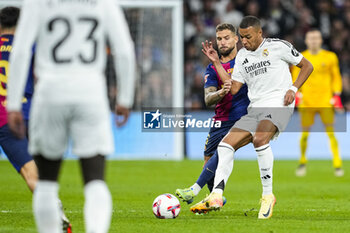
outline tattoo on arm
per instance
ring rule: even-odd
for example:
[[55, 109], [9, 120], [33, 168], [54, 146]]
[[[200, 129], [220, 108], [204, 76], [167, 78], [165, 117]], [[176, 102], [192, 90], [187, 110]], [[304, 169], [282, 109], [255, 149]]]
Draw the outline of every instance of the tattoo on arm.
[[216, 104], [225, 96], [220, 96], [221, 90], [217, 90], [217, 88], [213, 86], [212, 86], [205, 88], [205, 100], [206, 106], [211, 106]]

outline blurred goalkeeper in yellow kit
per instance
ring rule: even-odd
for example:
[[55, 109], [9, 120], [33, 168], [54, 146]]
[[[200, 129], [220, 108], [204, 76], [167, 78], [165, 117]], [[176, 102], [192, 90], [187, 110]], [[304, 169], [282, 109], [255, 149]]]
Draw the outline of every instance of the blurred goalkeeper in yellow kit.
[[[312, 63], [314, 70], [305, 84], [299, 91], [296, 102], [300, 112], [302, 129], [303, 130], [300, 141], [300, 146], [301, 156], [298, 167], [296, 171], [297, 176], [306, 176], [306, 165], [307, 161], [306, 156], [307, 142], [310, 129], [314, 122], [315, 115], [319, 114], [322, 122], [325, 126], [325, 130], [328, 136], [333, 157], [333, 166], [335, 170], [335, 176], [343, 176], [344, 172], [342, 168], [342, 162], [339, 152], [338, 143], [334, 133], [334, 110], [343, 110], [343, 108], [340, 97], [342, 89], [342, 81], [338, 63], [338, 59], [335, 53], [322, 49], [322, 35], [318, 29], [312, 29], [306, 33], [305, 41], [307, 49], [301, 54]], [[299, 73], [299, 68], [293, 67], [292, 75], [294, 81]]]

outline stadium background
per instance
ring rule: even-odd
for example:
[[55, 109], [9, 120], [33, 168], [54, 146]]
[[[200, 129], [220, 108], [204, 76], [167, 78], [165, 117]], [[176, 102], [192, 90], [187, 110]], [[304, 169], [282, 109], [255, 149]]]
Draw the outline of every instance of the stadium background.
[[[288, 1], [270, 0], [251, 1], [239, 0], [191, 0], [183, 2], [183, 14], [184, 78], [183, 82], [184, 94], [183, 103], [187, 114], [211, 117], [214, 109], [205, 107], [203, 91], [204, 81], [203, 75], [208, 61], [201, 51], [201, 42], [207, 39], [215, 41], [215, 26], [222, 22], [229, 22], [237, 26], [244, 15], [254, 15], [262, 19], [265, 36], [282, 38], [294, 44], [297, 49], [302, 52], [305, 48], [304, 37], [305, 32], [312, 27], [317, 27], [321, 29], [325, 42], [325, 48], [335, 52], [339, 58], [343, 81], [342, 101], [347, 111], [350, 111], [350, 54], [349, 50], [350, 22], [350, 0], [330, 1], [326, 0], [314, 1], [292, 0]], [[171, 88], [171, 81], [168, 74], [171, 68], [166, 65], [170, 63], [171, 49], [169, 50], [171, 34], [167, 26], [171, 24], [170, 12], [158, 9], [153, 9], [153, 15], [146, 10], [135, 9], [126, 11], [131, 30], [137, 46], [138, 69], [140, 74], [139, 91], [137, 91], [134, 114], [125, 129], [116, 129], [116, 153], [115, 158], [132, 159], [146, 158], [151, 159], [181, 159], [182, 155], [173, 154], [177, 143], [173, 143], [175, 133], [141, 133], [142, 112], [136, 111], [149, 106], [155, 108], [172, 106], [172, 96], [171, 91], [179, 91]], [[296, 112], [289, 126], [289, 132], [282, 134], [277, 143], [273, 143], [276, 159], [297, 159], [299, 155], [299, 147], [300, 129], [298, 112]], [[308, 155], [310, 159], [331, 159], [326, 133], [321, 132], [322, 126], [319, 118], [317, 118], [313, 133], [309, 139]], [[184, 142], [185, 140], [184, 154], [191, 159], [201, 159], [207, 132], [185, 132]], [[336, 122], [343, 126], [337, 127], [337, 132], [342, 158], [350, 159], [350, 147], [346, 139], [350, 138], [349, 129], [343, 117], [349, 118], [349, 112], [344, 115], [338, 113]], [[240, 150], [237, 154], [237, 159], [255, 159], [255, 154], [251, 145]], [[139, 43], [140, 24], [145, 33]], [[133, 22], [138, 22], [139, 28], [135, 28]], [[153, 22], [149, 25], [139, 22]], [[114, 80], [113, 74], [109, 79]], [[164, 25], [164, 20], [168, 21]]]
[[[283, 0], [277, 7], [272, 7], [277, 1], [256, 1], [236, 0], [234, 9], [229, 1], [212, 1], [190, 0], [181, 1], [175, 0], [121, 0], [135, 41], [138, 64], [138, 77], [135, 104], [131, 118], [126, 127], [118, 129], [110, 122], [115, 132], [116, 150], [110, 159], [144, 159], [139, 161], [108, 161], [106, 179], [113, 198], [113, 214], [110, 232], [233, 232], [246, 233], [277, 232], [281, 233], [328, 232], [348, 232], [350, 228], [349, 214], [350, 172], [350, 161], [344, 161], [345, 177], [333, 177], [331, 161], [312, 161], [308, 167], [308, 176], [297, 179], [294, 174], [299, 154], [299, 132], [284, 133], [273, 145], [274, 155], [280, 161], [275, 161], [274, 170], [274, 193], [278, 199], [273, 218], [268, 221], [257, 221], [261, 189], [258, 166], [255, 160], [255, 154], [250, 145], [236, 154], [238, 159], [252, 159], [252, 161], [240, 161], [235, 163], [234, 174], [230, 178], [224, 194], [229, 201], [221, 211], [202, 216], [194, 215], [189, 211], [189, 206], [182, 202], [180, 216], [174, 220], [165, 221], [157, 219], [153, 216], [151, 205], [155, 197], [162, 193], [173, 192], [178, 188], [182, 188], [193, 183], [201, 171], [202, 163], [202, 153], [206, 132], [181, 133], [146, 133], [141, 131], [143, 107], [176, 107], [185, 113], [191, 113], [209, 117], [213, 115], [213, 109], [205, 109], [203, 102], [203, 72], [208, 62], [200, 52], [200, 42], [208, 38], [214, 39], [215, 24], [222, 21], [225, 15], [227, 21], [238, 22], [242, 15], [254, 12], [272, 25], [273, 29], [279, 28], [282, 38], [298, 41], [295, 45], [302, 51], [304, 28], [298, 35], [301, 26], [310, 27], [306, 22], [307, 15], [314, 19], [316, 25], [319, 12], [316, 1]], [[0, 200], [0, 233], [32, 233], [36, 232], [32, 209], [32, 195], [22, 179], [8, 161], [1, 161], [6, 158], [0, 154]], [[343, 82], [343, 100], [348, 104], [349, 88], [349, 28], [350, 0], [338, 0], [331, 3], [325, 15], [332, 16], [326, 25], [333, 31], [329, 39], [329, 46], [336, 45], [338, 55], [342, 64]], [[84, 194], [79, 165], [74, 161], [64, 161], [60, 178], [60, 196], [67, 215], [72, 223], [74, 233], [84, 232], [84, 218], [83, 214]], [[331, 159], [325, 133], [314, 133], [310, 136], [309, 151], [312, 159]], [[349, 159], [349, 126], [346, 124], [346, 132], [336, 132], [343, 157]], [[116, 91], [113, 87], [114, 73], [112, 69], [107, 69], [110, 100], [114, 99]], [[337, 121], [340, 126], [340, 131], [344, 130], [344, 121], [349, 122], [349, 113], [338, 115]], [[21, 5], [22, 0], [0, 0], [0, 7], [12, 5]], [[289, 127], [289, 131], [297, 131], [298, 123], [297, 111]], [[208, 192], [206, 187], [194, 201], [200, 201]], [[342, 18], [335, 31], [333, 24], [338, 17]], [[167, 159], [180, 161], [156, 161], [151, 159]], [[321, 126], [318, 120], [315, 131]], [[68, 150], [67, 157], [74, 158]], [[182, 160], [185, 153], [189, 159]], [[285, 22], [294, 27], [286, 27]], [[294, 159], [289, 161], [283, 159]]]
[[[129, 1], [121, 0], [121, 4], [125, 12], [136, 47], [138, 77], [136, 87], [135, 104], [129, 121], [125, 127], [116, 129], [112, 121], [111, 126], [114, 130], [116, 146], [115, 153], [108, 158], [115, 159], [163, 159], [180, 160], [186, 157], [190, 159], [201, 159], [207, 132], [187, 132], [149, 133], [142, 132], [143, 108], [157, 109], [167, 107], [177, 107], [182, 109], [183, 113], [207, 118], [213, 116], [213, 108], [205, 108], [203, 87], [204, 81], [203, 74], [208, 61], [200, 50], [201, 42], [207, 39], [215, 41], [215, 26], [222, 22], [229, 22], [237, 26], [244, 15], [254, 15], [262, 19], [265, 36], [282, 38], [293, 43], [300, 52], [306, 48], [303, 41], [305, 32], [312, 27], [320, 28], [325, 42], [324, 47], [338, 54], [343, 81], [342, 101], [346, 110], [345, 114], [337, 114], [337, 132], [342, 158], [350, 159], [350, 144], [346, 142], [350, 138], [349, 127], [346, 123], [350, 118], [350, 40], [350, 0], [328, 0], [314, 1], [292, 0], [283, 1], [277, 0], [261, 0], [257, 1], [233, 0], [190, 0], [186, 1], [170, 0], [161, 1], [157, 0]], [[299, 122], [298, 112], [295, 113], [289, 127], [289, 132], [282, 134], [278, 141], [272, 145], [277, 159], [297, 159], [299, 155]], [[308, 158], [313, 159], [331, 159], [326, 133], [319, 132], [322, 127], [318, 117], [313, 132], [309, 139]], [[110, 56], [106, 71], [109, 88], [109, 97], [113, 107], [116, 91], [114, 86], [115, 78], [115, 73], [111, 67], [112, 59]], [[237, 153], [237, 159], [255, 159], [255, 153], [250, 145]], [[8, 5], [20, 5], [22, 0], [2, 1], [0, 7]], [[67, 157], [74, 158], [68, 150]]]

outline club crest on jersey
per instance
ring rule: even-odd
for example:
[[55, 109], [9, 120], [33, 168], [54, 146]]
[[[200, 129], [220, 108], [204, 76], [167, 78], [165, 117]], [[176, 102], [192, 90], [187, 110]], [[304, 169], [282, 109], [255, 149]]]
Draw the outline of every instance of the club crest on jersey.
[[264, 49], [262, 55], [263, 57], [267, 57], [269, 54], [268, 50], [266, 49]]

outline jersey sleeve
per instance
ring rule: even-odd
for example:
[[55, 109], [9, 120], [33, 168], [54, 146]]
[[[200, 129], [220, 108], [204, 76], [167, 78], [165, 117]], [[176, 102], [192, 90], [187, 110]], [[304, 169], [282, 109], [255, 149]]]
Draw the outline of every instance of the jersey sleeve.
[[118, 91], [117, 102], [118, 104], [128, 108], [132, 107], [134, 100], [135, 78], [135, 64], [136, 66], [134, 44], [131, 37], [126, 20], [122, 11], [119, 5], [116, 5], [115, 1], [110, 0], [106, 0], [105, 14], [107, 27], [106, 28], [106, 33], [110, 43], [111, 47], [111, 53], [113, 54], [115, 63], [115, 68], [117, 75]]
[[218, 87], [217, 75], [213, 68], [212, 68], [211, 64], [207, 66], [206, 71], [204, 75], [204, 82], [205, 80], [204, 88], [210, 87], [211, 86]]
[[242, 71], [243, 69], [242, 62], [239, 56], [241, 54], [239, 53], [238, 52], [236, 59], [232, 74], [231, 76], [232, 80], [239, 82], [244, 84], [245, 83], [244, 74]]
[[299, 64], [303, 57], [303, 56], [300, 52], [295, 49], [293, 45], [286, 41], [282, 40], [280, 40], [279, 46], [278, 50], [280, 51], [282, 60], [290, 64], [295, 65]]
[[26, 0], [23, 4], [20, 16], [16, 30], [16, 34], [14, 38], [13, 47], [10, 58], [10, 69], [8, 86], [7, 107], [7, 111], [20, 111], [22, 107], [22, 100], [28, 72], [31, 61], [32, 51], [32, 47], [34, 43], [39, 30], [40, 24], [40, 8], [42, 10], [41, 1], [35, 0]]
[[332, 89], [333, 93], [341, 94], [340, 93], [342, 92], [342, 81], [341, 74], [340, 72], [338, 59], [335, 53], [331, 53], [331, 62], [332, 60], [331, 66], [332, 84]]

